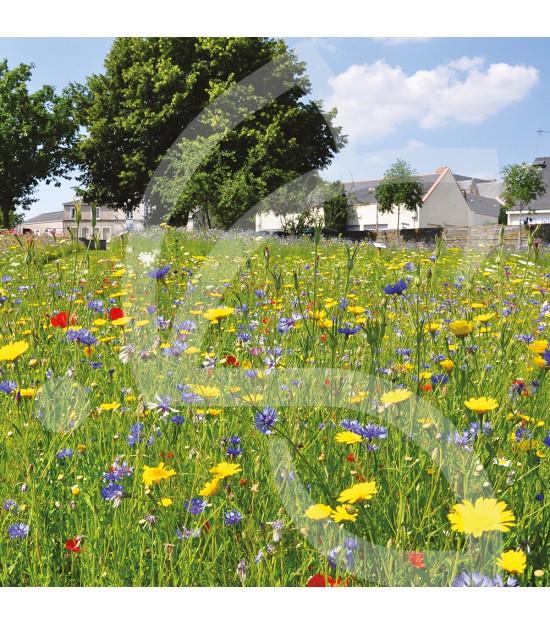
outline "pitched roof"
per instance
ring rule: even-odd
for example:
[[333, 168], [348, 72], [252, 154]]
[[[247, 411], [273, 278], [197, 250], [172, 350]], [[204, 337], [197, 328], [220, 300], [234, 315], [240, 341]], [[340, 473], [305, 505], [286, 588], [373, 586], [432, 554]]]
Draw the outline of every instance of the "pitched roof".
[[545, 194], [541, 197], [533, 201], [529, 204], [528, 209], [530, 211], [541, 209], [550, 209], [550, 156], [536, 158], [533, 162], [533, 166], [539, 167], [543, 178], [543, 180], [547, 187]]
[[33, 217], [23, 222], [22, 226], [26, 226], [28, 224], [35, 224], [47, 222], [59, 221], [63, 221], [64, 217], [64, 211], [55, 211], [51, 212], [43, 213]]
[[[371, 204], [376, 203], [376, 197], [375, 195], [377, 187], [385, 180], [380, 179], [346, 182], [343, 183], [345, 193], [348, 195], [352, 203], [361, 204]], [[436, 173], [430, 174], [423, 174], [415, 176], [422, 184], [426, 192], [429, 191], [434, 184], [439, 178], [442, 172]]]
[[466, 193], [465, 195], [469, 208], [475, 213], [492, 217], [498, 217], [499, 216], [502, 204], [497, 200], [490, 197], [486, 197], [475, 194]]

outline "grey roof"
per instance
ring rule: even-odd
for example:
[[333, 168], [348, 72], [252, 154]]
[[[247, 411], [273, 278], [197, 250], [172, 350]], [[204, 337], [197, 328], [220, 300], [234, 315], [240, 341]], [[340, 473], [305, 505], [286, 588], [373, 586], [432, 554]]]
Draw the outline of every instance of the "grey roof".
[[23, 222], [23, 226], [30, 224], [34, 224], [46, 222], [63, 221], [64, 217], [64, 211], [54, 211], [40, 214], [29, 219]]
[[471, 210], [476, 213], [479, 214], [498, 218], [502, 204], [495, 199], [474, 194], [466, 193], [466, 199]]

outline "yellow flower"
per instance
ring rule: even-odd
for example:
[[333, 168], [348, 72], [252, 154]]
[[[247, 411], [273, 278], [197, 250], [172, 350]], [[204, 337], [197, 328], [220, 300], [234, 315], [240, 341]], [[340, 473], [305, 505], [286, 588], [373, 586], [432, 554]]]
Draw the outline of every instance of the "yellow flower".
[[235, 308], [227, 307], [223, 307], [214, 309], [209, 309], [202, 315], [212, 323], [218, 323], [220, 319], [224, 318], [234, 313]]
[[532, 359], [536, 365], [541, 368], [550, 368], [550, 366], [546, 360], [542, 357], [540, 356], [536, 356]]
[[23, 389], [19, 389], [20, 398], [21, 397], [31, 398], [34, 397], [36, 390], [33, 388], [29, 388]]
[[75, 485], [71, 487], [71, 492], [73, 496], [78, 496], [80, 493], [80, 488], [77, 486], [79, 485]]
[[522, 551], [509, 550], [501, 554], [500, 558], [496, 562], [497, 565], [510, 573], [515, 573], [519, 574], [523, 573], [527, 565], [526, 560], [526, 554]]
[[82, 454], [86, 452], [87, 448], [87, 446], [83, 444], [79, 444], [78, 443], [77, 448], [78, 453]]
[[453, 361], [448, 358], [446, 358], [438, 364], [446, 371], [449, 372], [453, 370], [455, 365]]
[[14, 343], [3, 346], [0, 350], [0, 361], [13, 361], [15, 360], [29, 349], [29, 344], [25, 341], [19, 341]]
[[499, 404], [492, 398], [481, 397], [477, 399], [473, 398], [464, 402], [466, 406], [478, 414], [483, 414], [489, 411], [497, 408]]
[[433, 333], [437, 332], [440, 328], [440, 324], [438, 323], [432, 322], [427, 324], [426, 323], [425, 330], [426, 332]]
[[529, 350], [540, 355], [540, 354], [545, 353], [544, 352], [548, 346], [548, 341], [546, 340], [536, 340], [538, 341], [533, 341], [528, 347]]
[[311, 506], [306, 510], [305, 515], [308, 518], [312, 520], [323, 520], [329, 518], [334, 511], [330, 508], [332, 507], [322, 504], [316, 504]]
[[235, 464], [224, 462], [222, 462], [217, 465], [208, 471], [215, 474], [216, 478], [221, 479], [235, 474], [242, 471], [239, 464]]
[[212, 496], [217, 495], [220, 489], [219, 485], [220, 479], [219, 477], [215, 477], [211, 482], [207, 482], [203, 488], [203, 489], [199, 491], [199, 496]]
[[356, 520], [358, 514], [357, 512], [353, 513], [349, 513], [345, 506], [336, 506], [336, 510], [331, 513], [331, 518], [337, 523], [345, 520], [354, 521]]
[[167, 507], [173, 504], [173, 500], [167, 497], [163, 497], [156, 503], [162, 507]]
[[216, 398], [221, 396], [220, 390], [216, 387], [209, 386], [205, 385], [195, 385], [193, 384], [189, 386], [193, 392], [200, 396], [204, 398]]
[[110, 323], [114, 326], [118, 326], [117, 327], [126, 325], [127, 324], [134, 320], [134, 317], [129, 317], [125, 316], [114, 320]]
[[478, 315], [474, 317], [474, 321], [485, 324], [489, 321], [496, 316], [496, 313], [488, 313], [484, 314]]
[[391, 405], [399, 403], [408, 399], [412, 396], [412, 392], [406, 389], [399, 389], [390, 391], [383, 394], [380, 399], [381, 403], [385, 405]]
[[368, 396], [368, 392], [364, 391], [358, 391], [356, 394], [348, 398], [348, 402], [351, 404], [356, 404], [360, 403], [365, 400]]
[[241, 397], [242, 401], [244, 401], [249, 403], [256, 404], [260, 403], [263, 399], [263, 395], [259, 394], [248, 394]]
[[336, 439], [337, 442], [344, 443], [350, 445], [359, 442], [363, 440], [362, 436], [350, 431], [345, 431], [337, 434]]
[[164, 462], [161, 462], [158, 467], [150, 467], [146, 465], [143, 468], [143, 474], [142, 478], [144, 483], [148, 486], [151, 486], [153, 483], [158, 484], [163, 480], [175, 475], [177, 473], [172, 469], [165, 468]]
[[479, 537], [485, 532], [494, 531], [509, 532], [510, 526], [514, 526], [515, 517], [512, 511], [506, 509], [507, 504], [504, 502], [497, 502], [497, 499], [480, 497], [476, 500], [475, 505], [466, 500], [459, 504], [453, 506], [454, 511], [448, 514], [447, 516], [451, 523], [453, 530], [467, 534], [473, 534], [474, 537]]
[[105, 411], [109, 411], [116, 410], [120, 405], [119, 403], [113, 402], [114, 403], [106, 404], [108, 403], [102, 404], [100, 405], [101, 409]]
[[376, 482], [374, 481], [356, 484], [350, 488], [343, 491], [338, 499], [339, 502], [356, 503], [357, 501], [361, 501], [371, 499], [373, 495], [377, 493]]
[[352, 305], [347, 307], [347, 311], [353, 313], [351, 314], [358, 315], [364, 313], [366, 309], [364, 307], [357, 305]]
[[448, 326], [450, 330], [456, 337], [461, 338], [465, 337], [465, 336], [469, 335], [473, 327], [473, 324], [468, 322], [464, 320], [458, 320], [449, 324]]

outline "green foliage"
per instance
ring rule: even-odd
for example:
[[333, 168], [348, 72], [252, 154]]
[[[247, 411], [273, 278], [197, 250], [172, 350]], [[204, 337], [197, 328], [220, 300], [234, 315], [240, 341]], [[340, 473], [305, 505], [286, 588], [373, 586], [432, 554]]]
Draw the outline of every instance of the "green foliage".
[[[87, 127], [88, 135], [80, 145], [80, 160], [83, 172], [81, 183], [86, 190], [86, 198], [123, 210], [130, 210], [140, 203], [155, 170], [169, 149], [199, 113], [204, 113], [195, 124], [196, 135], [193, 140], [181, 141], [170, 155], [169, 163], [160, 183], [152, 188], [148, 199], [151, 205], [164, 206], [170, 214], [172, 225], [186, 225], [189, 217], [200, 207], [209, 226], [228, 227], [250, 208], [278, 188], [300, 175], [329, 164], [332, 157], [346, 142], [339, 129], [329, 127], [336, 111], [324, 112], [319, 103], [302, 100], [310, 92], [310, 82], [304, 74], [305, 66], [289, 53], [283, 40], [260, 38], [141, 38], [117, 38], [106, 60], [104, 74], [91, 76], [84, 86], [73, 85], [74, 102], [81, 123]], [[223, 110], [204, 111], [217, 97], [273, 59], [280, 59], [273, 72], [288, 85], [288, 90], [274, 99], [232, 130], [231, 120], [239, 117], [248, 102], [259, 100], [252, 85], [239, 85], [236, 94]], [[270, 84], [262, 84], [262, 89], [269, 93]]]
[[21, 64], [10, 71], [7, 60], [2, 60], [0, 64], [0, 204], [4, 229], [16, 225], [15, 209], [28, 210], [31, 204], [37, 200], [31, 196], [40, 181], [59, 186], [58, 177], [66, 177], [72, 163], [72, 151], [76, 138], [77, 128], [71, 112], [70, 102], [65, 92], [59, 97], [52, 86], [46, 85], [34, 93], [29, 93], [28, 84], [31, 78], [32, 65]]
[[336, 194], [324, 201], [323, 205], [324, 211], [324, 221], [325, 227], [335, 229], [341, 232], [345, 231], [347, 225], [348, 215], [348, 199], [344, 191], [344, 186], [339, 182], [335, 182], [332, 187]]
[[399, 228], [399, 219], [401, 210], [412, 212], [416, 211], [422, 204], [422, 199], [425, 193], [422, 184], [415, 177], [416, 173], [407, 162], [400, 159], [399, 159], [384, 173], [384, 180], [376, 190], [376, 198], [379, 203], [379, 213], [391, 213], [396, 207], [398, 218], [398, 230]]

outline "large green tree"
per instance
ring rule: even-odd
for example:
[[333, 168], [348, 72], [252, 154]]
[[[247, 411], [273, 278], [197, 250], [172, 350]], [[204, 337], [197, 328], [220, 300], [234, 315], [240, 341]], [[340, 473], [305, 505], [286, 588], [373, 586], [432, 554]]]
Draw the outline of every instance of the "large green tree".
[[131, 210], [141, 202], [153, 173], [176, 140], [195, 118], [220, 96], [274, 59], [284, 59], [274, 68], [278, 78], [289, 87], [260, 105], [254, 113], [245, 116], [236, 126], [230, 124], [256, 95], [254, 85], [239, 85], [237, 96], [224, 104], [224, 108], [203, 114], [193, 140], [188, 138], [169, 152], [167, 172], [148, 192], [147, 200], [152, 206], [169, 206], [172, 224], [186, 224], [188, 216], [200, 208], [211, 225], [227, 227], [258, 202], [295, 177], [326, 166], [345, 141], [340, 129], [330, 127], [336, 111], [323, 111], [320, 103], [304, 99], [311, 89], [303, 65], [291, 54], [282, 40], [263, 38], [116, 38], [106, 60], [104, 74], [92, 75], [84, 86], [73, 85], [77, 113], [88, 134], [80, 144], [81, 184], [88, 198], [118, 209]]
[[416, 173], [412, 168], [410, 164], [403, 160], [397, 159], [384, 174], [383, 182], [378, 187], [376, 191], [376, 197], [378, 204], [378, 210], [382, 213], [390, 213], [397, 209], [397, 230], [399, 230], [400, 224], [400, 214], [402, 210], [413, 212], [417, 210], [422, 204], [422, 200], [425, 193], [424, 188], [420, 181], [415, 177]]
[[530, 203], [543, 195], [546, 191], [546, 186], [541, 171], [538, 167], [525, 163], [508, 165], [502, 168], [501, 173], [503, 188], [502, 198], [505, 210], [519, 209], [520, 213], [518, 235], [518, 245], [521, 246], [522, 225], [522, 215], [524, 210], [528, 209]]
[[32, 65], [21, 64], [10, 70], [6, 59], [0, 62], [0, 205], [3, 227], [8, 228], [18, 222], [17, 209], [28, 210], [36, 199], [32, 196], [40, 181], [60, 186], [59, 177], [68, 177], [72, 164], [72, 149], [76, 139], [77, 127], [71, 113], [71, 106], [66, 94], [56, 95], [54, 87], [46, 85], [34, 93], [29, 93]]

